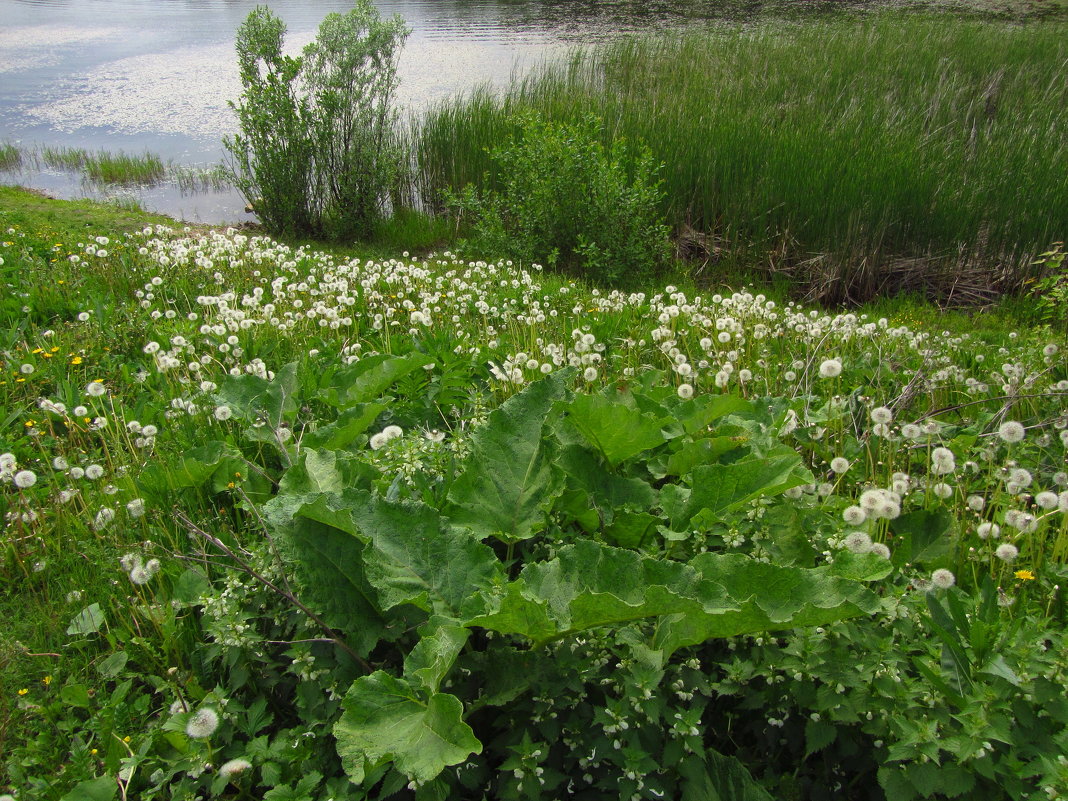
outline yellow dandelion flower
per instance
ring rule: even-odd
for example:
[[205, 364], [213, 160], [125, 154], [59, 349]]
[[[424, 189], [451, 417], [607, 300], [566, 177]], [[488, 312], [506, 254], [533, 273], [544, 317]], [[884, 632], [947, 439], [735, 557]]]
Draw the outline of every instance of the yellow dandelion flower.
[[83, 362], [83, 358], [80, 356], [76, 356], [71, 359], [70, 365], [78, 365]]
[[50, 675], [46, 675], [46, 676], [42, 678], [42, 683], [46, 685], [46, 686], [50, 685], [53, 679], [54, 678]]
[[32, 420], [27, 420], [24, 424], [24, 426], [28, 428], [32, 427], [36, 425], [36, 421]]
[[21, 688], [23, 689], [19, 689], [17, 694], [20, 696], [25, 696], [29, 692], [28, 688]]
[[1018, 579], [1024, 581], [1028, 581], [1035, 580], [1035, 577], [1032, 571], [1024, 569], [1015, 571], [1014, 576]]

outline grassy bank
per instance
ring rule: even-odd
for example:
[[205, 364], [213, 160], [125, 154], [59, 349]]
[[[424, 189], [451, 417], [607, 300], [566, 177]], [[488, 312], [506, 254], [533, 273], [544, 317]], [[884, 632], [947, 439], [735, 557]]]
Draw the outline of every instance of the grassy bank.
[[668, 220], [712, 235], [730, 251], [748, 251], [780, 268], [798, 268], [836, 301], [846, 293], [869, 297], [897, 272], [950, 270], [959, 276], [979, 267], [985, 282], [1010, 286], [1025, 277], [1028, 258], [1062, 235], [1059, 226], [1068, 216], [1068, 194], [1059, 165], [1068, 160], [1068, 144], [1062, 134], [1068, 122], [1068, 91], [1062, 78], [1067, 53], [1065, 23], [1019, 25], [890, 14], [792, 25], [771, 23], [667, 39], [633, 39], [582, 52], [516, 80], [504, 95], [483, 91], [439, 105], [422, 123], [417, 136], [422, 185], [429, 197], [446, 188], [481, 183], [491, 166], [485, 151], [508, 136], [510, 114], [528, 106], [555, 120], [591, 113], [605, 121], [605, 135], [647, 144], [663, 167]]
[[[0, 263], [7, 302], [0, 304], [0, 503], [5, 517], [0, 542], [0, 788], [19, 799], [372, 798], [520, 799], [580, 786], [579, 797], [675, 798], [729, 781], [755, 798], [816, 799], [840, 782], [854, 798], [1017, 798], [1068, 791], [1068, 774], [1055, 757], [1066, 732], [1063, 582], [1068, 578], [1067, 345], [1062, 336], [1012, 316], [943, 316], [932, 306], [900, 302], [856, 314], [813, 311], [751, 289], [711, 294], [671, 285], [634, 293], [608, 292], [505, 263], [378, 256], [287, 244], [244, 232], [163, 226], [161, 219], [4, 189], [0, 193]], [[412, 745], [379, 709], [382, 697], [398, 698], [405, 726], [441, 714], [447, 747]]]

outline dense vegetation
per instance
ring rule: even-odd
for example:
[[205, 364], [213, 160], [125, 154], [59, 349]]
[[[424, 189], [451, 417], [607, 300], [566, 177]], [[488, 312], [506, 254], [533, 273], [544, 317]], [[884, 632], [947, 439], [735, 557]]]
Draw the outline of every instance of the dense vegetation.
[[361, 260], [243, 234], [148, 227], [121, 234], [123, 222], [4, 190], [4, 410], [3, 724], [4, 780], [19, 798], [192, 798], [376, 798], [397, 790], [420, 798], [709, 797], [712, 788], [750, 798], [828, 798], [839, 783], [854, 797], [1054, 797], [1065, 789], [1064, 601], [1068, 545], [1064, 339], [1039, 326], [942, 318], [900, 303], [884, 318], [810, 311], [748, 291], [720, 295], [668, 287], [654, 293], [605, 292], [506, 264], [437, 259]]
[[1061, 235], [1055, 226], [1068, 215], [1068, 198], [1062, 166], [1068, 158], [1068, 90], [1063, 79], [1067, 29], [1062, 22], [1023, 25], [889, 14], [794, 24], [764, 24], [654, 39], [629, 39], [582, 52], [517, 79], [504, 95], [485, 90], [445, 102], [420, 121], [416, 135], [421, 186], [428, 199], [453, 186], [497, 184], [503, 177], [487, 152], [507, 137], [512, 114], [531, 108], [552, 121], [573, 122], [593, 113], [604, 121], [604, 137], [648, 145], [664, 179], [663, 211], [674, 230], [695, 229], [714, 241], [707, 254], [737, 253], [750, 263], [764, 262], [809, 284], [813, 295], [833, 301], [864, 299], [898, 289], [1015, 287], [1027, 277], [1029, 260]]
[[[1062, 159], [1063, 76], [1049, 72], [1063, 28], [934, 27], [928, 20], [846, 22], [613, 45], [530, 79], [502, 101], [480, 95], [440, 109], [419, 133], [425, 193], [460, 216], [454, 225], [404, 208], [372, 179], [362, 199], [325, 189], [327, 162], [359, 184], [357, 149], [329, 149], [343, 109], [335, 70], [367, 17], [331, 17], [302, 58], [282, 57], [278, 22], [261, 10], [244, 27], [246, 137], [270, 131], [283, 139], [233, 143], [268, 172], [288, 168], [275, 144], [298, 136], [297, 184], [318, 197], [308, 230], [265, 215], [280, 231], [371, 235], [372, 243], [330, 246], [269, 237], [258, 229], [194, 229], [117, 207], [63, 203], [0, 187], [0, 801], [166, 799], [495, 801], [529, 799], [1054, 799], [1068, 797], [1068, 608], [1068, 326], [1059, 177], [1044, 159]], [[790, 267], [807, 251], [809, 284], [855, 297], [888, 287], [879, 260], [908, 255], [932, 292], [945, 291], [928, 257], [942, 249], [1021, 297], [959, 315], [902, 296], [843, 311], [803, 306], [780, 287], [725, 286], [726, 275], [670, 259], [667, 220], [719, 264]], [[297, 74], [314, 61], [319, 91], [300, 96]], [[265, 122], [318, 120], [303, 133]], [[858, 80], [857, 58], [873, 63], [871, 84]], [[394, 45], [379, 50], [390, 86]]]

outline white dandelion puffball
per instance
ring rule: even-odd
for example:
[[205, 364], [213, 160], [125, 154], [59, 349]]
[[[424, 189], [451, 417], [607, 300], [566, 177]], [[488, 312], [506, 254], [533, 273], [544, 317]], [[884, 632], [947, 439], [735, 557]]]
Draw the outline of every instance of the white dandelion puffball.
[[134, 519], [139, 518], [145, 514], [145, 503], [143, 499], [138, 498], [130, 501], [126, 505], [127, 512], [130, 517]]
[[215, 419], [219, 421], [228, 421], [233, 415], [233, 411], [229, 406], [223, 405], [215, 407], [213, 414]]
[[869, 552], [877, 555], [882, 558], [889, 560], [891, 557], [891, 552], [888, 546], [882, 543], [873, 543]]
[[692, 385], [685, 383], [678, 386], [677, 392], [678, 396], [684, 400], [692, 399], [694, 392]]
[[186, 725], [186, 734], [193, 739], [206, 739], [212, 736], [218, 727], [219, 723], [218, 715], [214, 709], [210, 707], [202, 707], [190, 717]]
[[591, 382], [597, 379], [598, 375], [598, 371], [593, 366], [586, 368], [583, 373], [583, 379], [588, 382]]
[[1017, 557], [1019, 553], [1018, 548], [1010, 543], [1003, 543], [994, 551], [997, 558], [1007, 563], [1014, 561]]
[[103, 468], [97, 464], [91, 464], [86, 467], [84, 473], [85, 477], [91, 480], [96, 480], [102, 477], [104, 473]]
[[236, 758], [228, 761], [219, 767], [219, 776], [229, 779], [251, 769], [252, 765], [248, 760], [241, 758]]
[[106, 394], [107, 390], [103, 383], [98, 381], [93, 381], [87, 385], [85, 392], [88, 396], [96, 398], [96, 397], [100, 397]]
[[383, 447], [389, 440], [383, 431], [371, 436], [369, 443], [372, 450], [377, 450]]
[[1007, 443], [1017, 443], [1023, 440], [1025, 436], [1025, 430], [1022, 424], [1016, 421], [1007, 421], [1000, 426], [998, 430], [998, 435], [1000, 439]]
[[843, 542], [844, 546], [850, 551], [857, 554], [862, 554], [870, 551], [872, 544], [871, 538], [867, 533], [860, 531], [854, 531], [847, 535]]
[[842, 371], [842, 365], [840, 361], [836, 359], [829, 359], [822, 362], [819, 367], [819, 375], [823, 378], [834, 378], [840, 375]]
[[830, 461], [830, 468], [834, 473], [839, 474], [845, 473], [849, 470], [850, 464], [849, 460], [843, 457], [836, 457]]
[[16, 473], [13, 478], [13, 481], [16, 487], [20, 489], [27, 489], [35, 485], [37, 481], [37, 476], [32, 470], [23, 470]]
[[403, 436], [403, 429], [396, 425], [391, 425], [384, 428], [381, 433], [389, 440], [395, 439]]
[[997, 539], [1000, 535], [1001, 530], [999, 524], [988, 522], [983, 522], [977, 528], [977, 534], [981, 540], [982, 539], [992, 538]]
[[858, 526], [864, 523], [867, 518], [867, 514], [861, 507], [853, 505], [846, 508], [843, 512], [843, 520], [850, 525]]
[[931, 582], [932, 586], [941, 589], [947, 589], [951, 587], [955, 584], [955, 577], [953, 573], [947, 569], [942, 568], [934, 571], [931, 576]]
[[931, 455], [931, 472], [935, 474], [942, 475], [952, 473], [956, 470], [955, 457], [952, 451], [944, 447], [937, 447], [932, 450]]
[[870, 417], [873, 422], [877, 424], [888, 424], [892, 422], [893, 416], [891, 410], [886, 407], [876, 407], [870, 411]]

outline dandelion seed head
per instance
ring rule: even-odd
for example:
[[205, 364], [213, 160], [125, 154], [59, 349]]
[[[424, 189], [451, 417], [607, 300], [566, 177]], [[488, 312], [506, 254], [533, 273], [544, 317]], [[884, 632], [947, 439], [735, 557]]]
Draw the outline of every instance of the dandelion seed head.
[[219, 720], [218, 715], [214, 709], [210, 707], [200, 707], [189, 719], [186, 725], [186, 734], [193, 739], [206, 739], [211, 737], [217, 729], [219, 724]]
[[1001, 440], [1009, 444], [1021, 442], [1025, 436], [1025, 430], [1022, 424], [1016, 421], [1007, 421], [998, 428], [998, 435]]
[[950, 570], [942, 568], [936, 570], [932, 573], [930, 581], [932, 586], [939, 589], [947, 589], [953, 586], [956, 580], [954, 575]]

